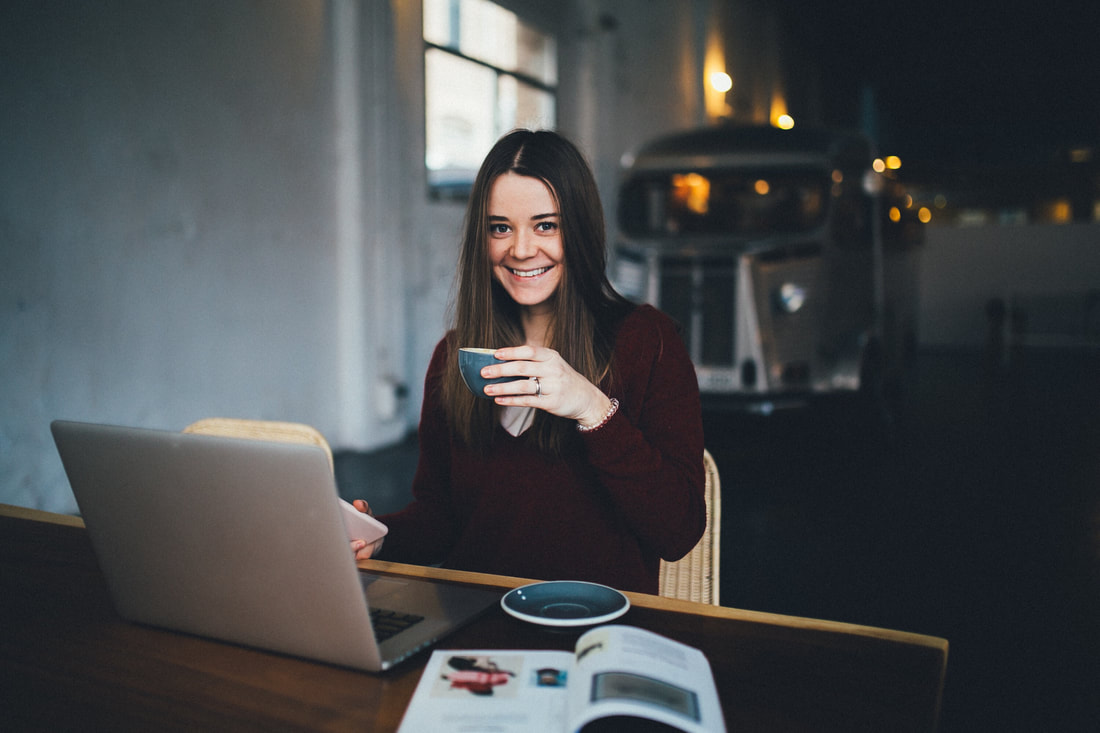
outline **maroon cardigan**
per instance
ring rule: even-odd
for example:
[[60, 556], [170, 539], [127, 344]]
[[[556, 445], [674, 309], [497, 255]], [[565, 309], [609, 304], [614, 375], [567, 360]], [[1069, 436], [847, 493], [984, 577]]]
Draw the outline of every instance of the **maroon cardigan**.
[[561, 459], [540, 454], [524, 434], [514, 438], [499, 425], [487, 455], [469, 450], [450, 432], [438, 394], [448, 351], [445, 338], [436, 347], [427, 373], [419, 434], [420, 456], [413, 486], [413, 502], [402, 511], [379, 517], [390, 529], [379, 558], [390, 560], [546, 580], [569, 579], [597, 582], [623, 590], [657, 593], [660, 558], [675, 560], [689, 552], [705, 529], [703, 438], [699, 391], [694, 368], [672, 320], [650, 306], [639, 306], [625, 318], [616, 337], [613, 368], [619, 373], [614, 396], [621, 403], [618, 412], [600, 430], [579, 434], [574, 447]]

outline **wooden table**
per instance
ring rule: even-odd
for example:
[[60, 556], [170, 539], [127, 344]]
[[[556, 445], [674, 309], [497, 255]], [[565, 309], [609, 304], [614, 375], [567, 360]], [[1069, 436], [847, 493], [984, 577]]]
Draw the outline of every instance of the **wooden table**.
[[[428, 656], [425, 652], [385, 673], [374, 675], [127, 623], [115, 614], [80, 519], [0, 505], [0, 726], [5, 730], [321, 730], [392, 731], [398, 726]], [[729, 731], [928, 731], [936, 728], [947, 658], [947, 640], [889, 630], [710, 606], [630, 593], [632, 608], [619, 622], [643, 627], [702, 649], [712, 665]], [[576, 636], [527, 625], [495, 609], [442, 642], [439, 648], [570, 649]], [[365, 560], [363, 568], [390, 574], [433, 578], [506, 590], [527, 580]]]

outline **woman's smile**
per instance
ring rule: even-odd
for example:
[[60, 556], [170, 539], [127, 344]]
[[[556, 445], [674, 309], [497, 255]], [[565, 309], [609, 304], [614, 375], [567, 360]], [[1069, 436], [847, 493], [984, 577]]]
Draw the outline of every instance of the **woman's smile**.
[[520, 270], [512, 268], [508, 268], [516, 277], [523, 278], [535, 278], [549, 271], [551, 267], [547, 266], [531, 270]]

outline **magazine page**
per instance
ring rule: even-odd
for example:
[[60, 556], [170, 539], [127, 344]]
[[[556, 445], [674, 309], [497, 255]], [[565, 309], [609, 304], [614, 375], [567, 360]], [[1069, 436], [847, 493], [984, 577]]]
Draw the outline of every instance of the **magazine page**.
[[399, 729], [399, 733], [467, 733], [486, 731], [497, 733], [528, 733], [534, 730], [565, 731], [567, 703], [566, 685], [572, 672], [573, 653], [559, 651], [479, 651], [435, 650], [429, 659]]
[[645, 630], [628, 626], [611, 625], [598, 627], [582, 635], [576, 644], [575, 659], [569, 691], [570, 731], [579, 731], [586, 725], [599, 719], [627, 716], [648, 718], [688, 733], [725, 732], [725, 726], [710, 665], [701, 651]]

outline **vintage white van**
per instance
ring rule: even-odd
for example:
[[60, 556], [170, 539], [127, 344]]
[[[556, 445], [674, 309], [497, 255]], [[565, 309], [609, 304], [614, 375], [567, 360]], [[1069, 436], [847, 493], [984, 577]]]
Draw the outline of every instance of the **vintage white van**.
[[625, 158], [617, 211], [618, 236], [611, 253], [610, 274], [615, 286], [631, 299], [652, 303], [680, 322], [704, 395], [729, 395], [766, 405], [816, 394], [878, 391], [915, 342], [915, 272], [913, 253], [921, 238], [921, 225], [905, 209], [898, 181], [874, 172], [871, 145], [859, 134], [820, 129], [724, 126], [676, 134], [651, 142]]

